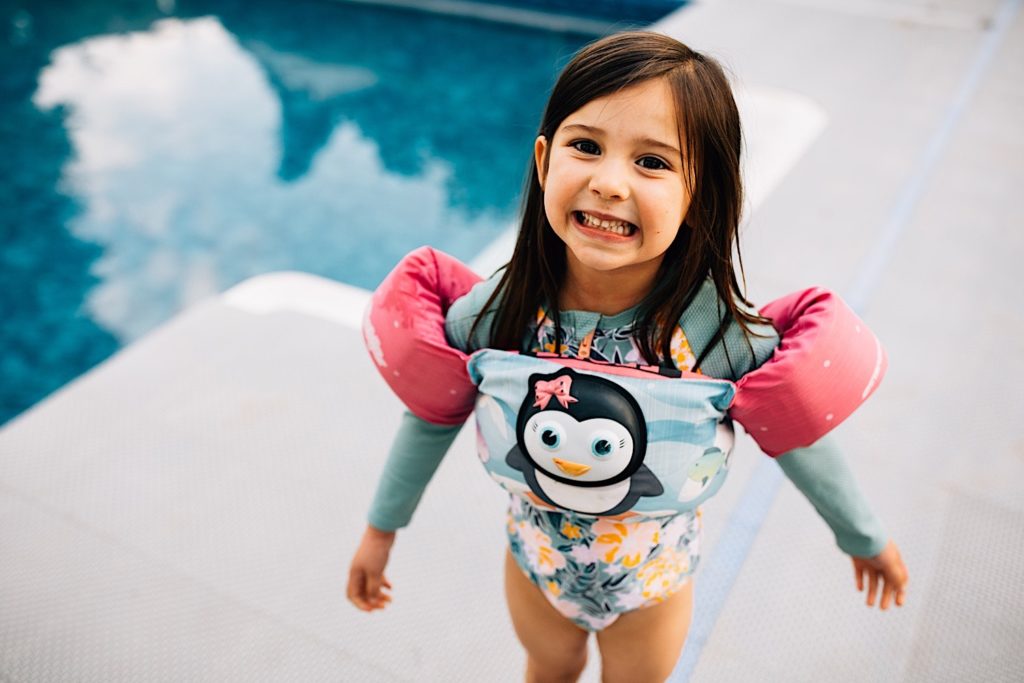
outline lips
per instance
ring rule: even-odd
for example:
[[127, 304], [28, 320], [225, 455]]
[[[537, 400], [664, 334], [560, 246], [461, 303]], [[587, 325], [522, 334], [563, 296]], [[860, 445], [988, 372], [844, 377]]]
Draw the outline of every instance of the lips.
[[584, 227], [624, 237], [629, 237], [636, 233], [637, 228], [634, 224], [621, 220], [580, 211], [574, 211], [573, 215], [576, 221]]

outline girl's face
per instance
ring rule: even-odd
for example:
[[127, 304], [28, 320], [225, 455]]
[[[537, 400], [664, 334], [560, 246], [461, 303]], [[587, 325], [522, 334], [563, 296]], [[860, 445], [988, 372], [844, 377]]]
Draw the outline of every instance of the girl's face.
[[566, 245], [568, 267], [580, 275], [615, 273], [654, 277], [665, 252], [676, 237], [690, 204], [672, 93], [665, 79], [654, 79], [592, 101], [565, 118], [550, 141], [541, 135], [535, 143], [535, 159], [544, 194], [545, 213], [551, 226]]

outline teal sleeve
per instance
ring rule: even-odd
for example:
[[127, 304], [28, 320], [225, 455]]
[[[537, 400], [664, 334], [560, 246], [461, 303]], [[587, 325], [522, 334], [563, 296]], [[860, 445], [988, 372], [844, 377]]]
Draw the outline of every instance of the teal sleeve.
[[[771, 357], [780, 340], [774, 328], [767, 324], [752, 326], [753, 335], [748, 336], [734, 320], [727, 328], [723, 338], [705, 355], [700, 367], [701, 372], [709, 376], [736, 381], [746, 373], [760, 366]], [[684, 313], [680, 321], [681, 326], [693, 352], [699, 357], [714, 337], [727, 308], [720, 301], [713, 281], [709, 279], [703, 283], [694, 300]]]
[[461, 425], [447, 426], [431, 424], [406, 411], [392, 445], [378, 484], [368, 517], [369, 524], [384, 531], [393, 531], [408, 525], [426, 487], [460, 429]]
[[[880, 522], [871, 510], [833, 437], [827, 435], [810, 446], [790, 451], [775, 458], [786, 476], [808, 500], [831, 529], [841, 550], [850, 555], [870, 557], [881, 551], [888, 539]], [[702, 365], [703, 372], [713, 377], [725, 377], [734, 381], [770, 359], [780, 340], [774, 328], [766, 325], [755, 326], [755, 330], [760, 336], [751, 336], [749, 346], [738, 324], [732, 322], [725, 335], [724, 340], [708, 353]], [[713, 283], [708, 279], [680, 322], [695, 354], [713, 338], [724, 307], [717, 305], [718, 299]]]
[[778, 456], [776, 460], [787, 477], [808, 500], [831, 529], [841, 550], [851, 556], [874, 557], [886, 546], [888, 537], [880, 522], [870, 508], [833, 437], [826, 435], [810, 446], [793, 450]]
[[[462, 425], [446, 426], [429, 423], [406, 410], [385, 463], [368, 516], [370, 525], [385, 531], [393, 531], [408, 525], [427, 486], [458, 433]], [[469, 334], [473, 323], [498, 281], [493, 278], [477, 285], [465, 296], [454, 302], [446, 315], [445, 332], [450, 345], [465, 352], [485, 346], [489, 335], [493, 310], [489, 311], [471, 340]]]
[[[445, 325], [446, 338], [450, 345], [467, 353], [489, 346], [491, 329], [496, 313], [497, 306], [493, 305], [481, 314], [487, 301], [495, 290], [500, 280], [498, 275], [477, 284], [464, 296], [454, 302], [446, 314]], [[470, 333], [478, 317], [480, 321], [471, 337]]]

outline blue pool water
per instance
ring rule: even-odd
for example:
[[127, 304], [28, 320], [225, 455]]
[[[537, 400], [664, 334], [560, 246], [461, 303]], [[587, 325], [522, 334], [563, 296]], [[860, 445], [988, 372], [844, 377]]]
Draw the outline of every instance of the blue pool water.
[[288, 269], [313, 273], [372, 289], [403, 253], [425, 242], [469, 260], [514, 220], [520, 187], [543, 104], [557, 70], [588, 37], [324, 0], [15, 2], [0, 0], [0, 315], [0, 424], [191, 304], [259, 273]]

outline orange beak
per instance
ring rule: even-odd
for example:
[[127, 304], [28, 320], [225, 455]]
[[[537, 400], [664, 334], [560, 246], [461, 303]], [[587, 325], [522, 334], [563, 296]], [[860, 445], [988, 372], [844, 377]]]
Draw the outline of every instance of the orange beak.
[[557, 458], [553, 458], [553, 461], [558, 468], [567, 475], [575, 477], [581, 476], [590, 471], [591, 467], [587, 465], [564, 460]]

